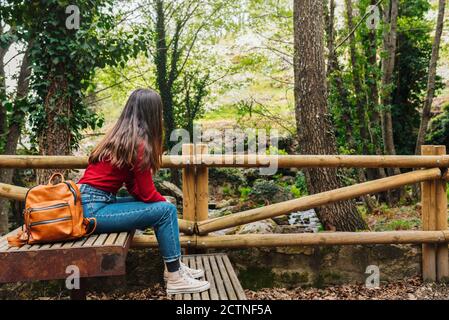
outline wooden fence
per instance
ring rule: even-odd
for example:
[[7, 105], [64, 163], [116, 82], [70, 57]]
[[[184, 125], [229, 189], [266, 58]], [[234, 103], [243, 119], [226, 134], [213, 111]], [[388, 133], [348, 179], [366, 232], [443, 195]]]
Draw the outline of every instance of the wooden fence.
[[[205, 144], [185, 144], [182, 148], [182, 156], [163, 156], [163, 168], [182, 168], [183, 185], [183, 219], [178, 219], [181, 233], [181, 245], [186, 248], [237, 248], [315, 245], [398, 244], [406, 243], [422, 244], [422, 269], [423, 279], [427, 281], [442, 281], [449, 278], [448, 252], [449, 232], [448, 227], [446, 186], [448, 178], [449, 157], [444, 146], [422, 146], [422, 156], [365, 156], [313, 155], [210, 155]], [[329, 167], [385, 168], [389, 167], [408, 168], [415, 168], [415, 171], [332, 190], [208, 220], [208, 167], [266, 167], [274, 163], [280, 168]], [[332, 232], [283, 234], [207, 235], [212, 232], [294, 212], [318, 207], [332, 203], [392, 189], [421, 182], [422, 231], [356, 232]], [[80, 169], [87, 167], [87, 157], [61, 156], [14, 156], [2, 155], [0, 159], [0, 168], [31, 168]], [[24, 200], [27, 188], [0, 183], [0, 197], [18, 200]], [[140, 235], [133, 238], [133, 247], [157, 247], [157, 239], [153, 236]]]

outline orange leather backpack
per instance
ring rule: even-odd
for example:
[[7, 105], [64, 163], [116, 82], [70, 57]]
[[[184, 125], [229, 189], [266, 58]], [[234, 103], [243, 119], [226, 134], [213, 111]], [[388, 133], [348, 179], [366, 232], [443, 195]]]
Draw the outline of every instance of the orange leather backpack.
[[[21, 246], [25, 244], [31, 244], [63, 241], [76, 239], [90, 234], [96, 229], [96, 222], [95, 218], [88, 219], [83, 217], [83, 211], [81, 201], [81, 196], [78, 186], [72, 181], [65, 181], [62, 173], [54, 173], [50, 178], [48, 184], [35, 186], [28, 190], [25, 199], [25, 208], [23, 213], [24, 221], [24, 225], [17, 235], [8, 237], [8, 241], [11, 246]], [[61, 177], [61, 182], [56, 184], [51, 183], [56, 175]], [[94, 223], [92, 230], [88, 231], [91, 219]]]

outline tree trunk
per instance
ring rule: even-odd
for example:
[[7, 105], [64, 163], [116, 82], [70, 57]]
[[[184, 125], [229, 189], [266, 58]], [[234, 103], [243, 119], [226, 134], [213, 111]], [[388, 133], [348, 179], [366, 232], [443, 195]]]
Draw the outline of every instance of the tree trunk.
[[[330, 115], [328, 111], [324, 50], [324, 41], [323, 2], [319, 0], [303, 0], [294, 2], [294, 47], [295, 51], [294, 58], [296, 118], [300, 151], [305, 154], [336, 154], [336, 144]], [[317, 214], [325, 228], [329, 230], [352, 231], [367, 228], [366, 224], [356, 209], [354, 201], [345, 201], [326, 206], [317, 210]], [[336, 169], [305, 169], [309, 193], [316, 193], [341, 187], [341, 183], [338, 178]]]
[[389, 10], [384, 10], [384, 19], [385, 23], [389, 24], [389, 31], [384, 33], [383, 48], [385, 56], [382, 60], [382, 69], [381, 102], [383, 106], [382, 117], [382, 125], [384, 148], [385, 154], [391, 155], [395, 155], [396, 153], [393, 137], [393, 133], [391, 111], [391, 89], [395, 60], [396, 49], [397, 31], [398, 4], [398, 0], [390, 0], [390, 6]]
[[[0, 45], [0, 103], [2, 97], [6, 98], [6, 78], [4, 66], [4, 58], [12, 43], [11, 41], [7, 43], [2, 47]], [[0, 108], [0, 137], [3, 137], [7, 131], [7, 114], [5, 109], [2, 105]], [[0, 35], [3, 35], [3, 27], [0, 19]]]
[[[383, 33], [383, 49], [385, 57], [382, 60], [382, 72], [380, 96], [382, 106], [381, 119], [382, 133], [384, 148], [384, 153], [388, 155], [396, 155], [394, 140], [391, 110], [391, 102], [392, 104], [391, 94], [393, 82], [393, 73], [395, 64], [397, 33], [398, 5], [398, 0], [390, 0], [390, 4], [389, 7], [384, 9], [384, 23], [389, 26], [389, 30]], [[397, 190], [388, 192], [388, 201], [390, 205], [396, 204], [402, 197], [405, 193], [404, 188], [400, 188]], [[390, 175], [402, 173], [399, 168], [393, 168], [388, 170]]]
[[[27, 97], [29, 89], [29, 77], [31, 73], [29, 58], [29, 51], [32, 44], [29, 44], [25, 52], [22, 62], [18, 79], [16, 94], [14, 105], [13, 113], [10, 118], [9, 125], [4, 152], [4, 154], [12, 155], [16, 154], [16, 151], [22, 128], [24, 121], [25, 115], [21, 106], [21, 102]], [[4, 233], [8, 231], [8, 218], [10, 210], [9, 205], [10, 201], [0, 198], [0, 234]], [[13, 169], [0, 169], [0, 180], [2, 183], [11, 184], [13, 179]]]
[[[364, 99], [364, 93], [357, 54], [355, 37], [354, 33], [350, 33], [349, 42], [350, 55], [353, 85], [355, 98], [359, 130], [362, 146], [358, 149], [364, 154], [368, 154], [368, 150], [367, 146], [369, 138], [368, 137], [367, 123], [366, 112], [366, 107]], [[350, 32], [354, 29], [352, 1], [350, 0], [345, 0], [345, 4], [347, 17], [347, 24], [349, 32]]]
[[[342, 71], [335, 52], [335, 30], [334, 26], [335, 12], [335, 4], [334, 0], [330, 0], [329, 5], [329, 10], [325, 13], [326, 25], [326, 38], [328, 53], [328, 58], [326, 72], [326, 78], [332, 80], [338, 93], [338, 98], [342, 112], [341, 119], [345, 126], [344, 134], [347, 142], [350, 146], [354, 144], [354, 139], [352, 121], [353, 118], [351, 112], [349, 100], [349, 93], [342, 80]], [[330, 84], [328, 87], [328, 95], [330, 92]]]
[[[71, 139], [72, 137], [70, 129], [65, 125], [58, 121], [58, 117], [65, 116], [69, 116], [71, 112], [71, 100], [66, 96], [68, 83], [61, 75], [64, 72], [58, 72], [59, 76], [52, 76], [48, 92], [44, 103], [46, 118], [46, 128], [38, 138], [39, 150], [40, 155], [69, 155], [71, 152]], [[37, 184], [46, 184], [52, 173], [62, 171], [64, 173], [68, 170], [38, 169], [36, 170]]]
[[424, 102], [421, 117], [421, 121], [416, 144], [415, 154], [419, 155], [421, 152], [421, 145], [423, 145], [425, 141], [425, 137], [428, 125], [431, 115], [431, 108], [434, 96], [435, 88], [435, 83], [437, 64], [439, 57], [439, 52], [441, 40], [442, 32], [444, 24], [444, 16], [445, 10], [446, 0], [439, 0], [438, 16], [436, 28], [435, 35], [432, 47], [432, 51], [429, 66], [428, 78], [427, 85], [426, 98]]
[[[376, 29], [369, 29], [367, 37], [365, 51], [366, 61], [367, 65], [365, 75], [365, 81], [367, 85], [367, 99], [368, 97], [367, 111], [369, 118], [369, 125], [368, 125], [371, 144], [373, 147], [369, 152], [378, 155], [383, 155], [382, 142], [381, 119], [379, 111], [379, 89], [378, 87], [379, 69], [377, 57], [377, 42]], [[386, 178], [385, 168], [379, 168], [377, 169], [367, 169], [368, 179]], [[387, 191], [378, 195], [378, 199], [387, 200]], [[378, 0], [371, 0], [370, 4], [375, 5]]]

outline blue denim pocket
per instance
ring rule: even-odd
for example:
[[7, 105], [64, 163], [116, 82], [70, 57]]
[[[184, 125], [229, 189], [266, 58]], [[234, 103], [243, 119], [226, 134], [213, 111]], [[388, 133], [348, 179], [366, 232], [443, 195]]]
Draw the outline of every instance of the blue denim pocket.
[[94, 216], [97, 211], [107, 205], [107, 204], [114, 203], [116, 198], [114, 194], [103, 191], [90, 186], [83, 183], [80, 188], [81, 196], [81, 201], [83, 208], [83, 212], [85, 217], [90, 217]]

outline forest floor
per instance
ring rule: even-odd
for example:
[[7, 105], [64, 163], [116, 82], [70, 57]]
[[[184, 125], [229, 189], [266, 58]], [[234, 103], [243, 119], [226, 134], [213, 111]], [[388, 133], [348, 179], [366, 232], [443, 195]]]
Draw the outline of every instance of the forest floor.
[[[351, 284], [331, 286], [323, 288], [297, 288], [293, 289], [275, 288], [266, 288], [255, 291], [249, 290], [245, 290], [248, 300], [449, 300], [449, 284], [424, 283], [419, 277], [414, 277], [398, 281], [386, 283], [381, 283], [379, 288], [368, 288], [362, 284]], [[164, 287], [159, 283], [150, 287], [144, 288], [128, 288], [124, 290], [113, 290], [108, 292], [92, 291], [87, 296], [87, 300], [168, 300], [171, 298], [166, 295]], [[20, 291], [19, 295], [21, 299], [51, 300], [68, 299], [67, 295], [65, 290], [56, 295], [46, 295], [36, 296], [36, 291], [29, 297], [25, 291], [29, 290], [34, 291], [27, 285], [17, 288]], [[6, 297], [6, 291], [3, 298], [10, 299], [13, 297]], [[0, 294], [4, 288], [0, 288]], [[19, 292], [13, 292], [17, 295]]]
[[[416, 277], [400, 281], [381, 284], [379, 288], [368, 288], [364, 285], [358, 284], [331, 286], [324, 288], [298, 288], [294, 289], [274, 288], [267, 288], [256, 291], [245, 290], [248, 299], [251, 300], [449, 300], [449, 285], [445, 284], [423, 283], [420, 278]], [[157, 285], [150, 288], [117, 294], [95, 293], [89, 294], [88, 299], [110, 299], [163, 300], [168, 299], [162, 286]]]

